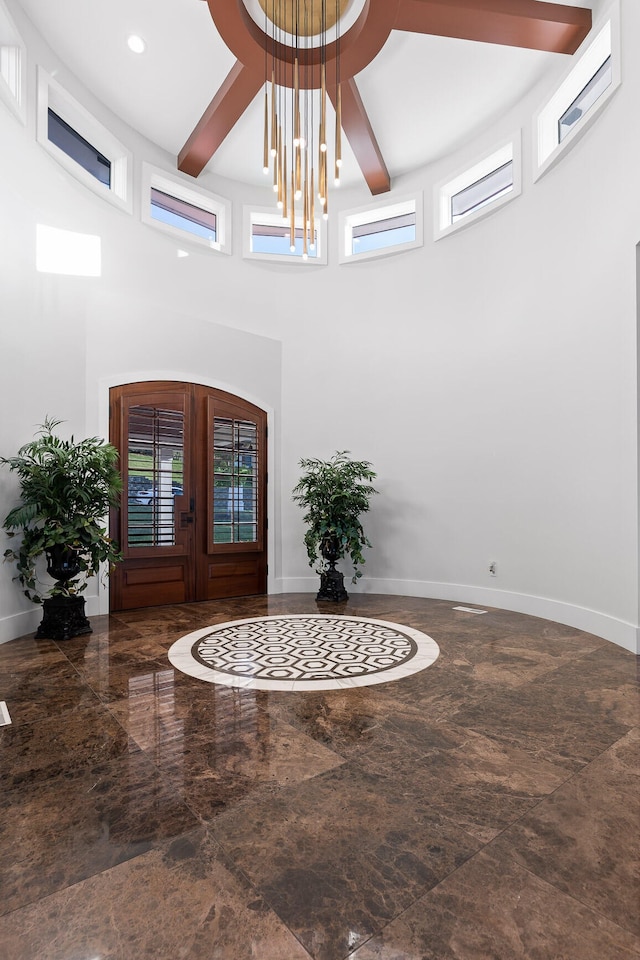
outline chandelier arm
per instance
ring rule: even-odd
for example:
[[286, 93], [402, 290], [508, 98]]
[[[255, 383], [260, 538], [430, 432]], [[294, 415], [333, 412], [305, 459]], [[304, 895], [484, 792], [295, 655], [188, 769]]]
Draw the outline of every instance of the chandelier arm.
[[573, 54], [592, 28], [592, 12], [587, 8], [529, 0], [400, 0], [397, 16], [394, 26], [396, 30], [478, 41], [566, 54]]

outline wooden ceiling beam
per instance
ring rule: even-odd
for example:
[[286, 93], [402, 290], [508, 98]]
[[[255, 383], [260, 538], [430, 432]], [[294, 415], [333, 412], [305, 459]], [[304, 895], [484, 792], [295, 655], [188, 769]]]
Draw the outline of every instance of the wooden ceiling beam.
[[520, 47], [567, 54], [573, 54], [592, 28], [591, 9], [535, 0], [400, 0], [394, 28], [398, 30]]
[[177, 165], [179, 170], [193, 177], [198, 176], [241, 116], [250, 104], [264, 83], [264, 76], [261, 70], [251, 70], [237, 60], [180, 152]]
[[[341, 40], [342, 114], [343, 128], [372, 194], [387, 192], [390, 188], [390, 177], [353, 77], [376, 56], [392, 29], [570, 54], [576, 50], [591, 29], [591, 11], [585, 8], [535, 0], [369, 0], [356, 22]], [[211, 15], [222, 37], [238, 59], [179, 154], [178, 169], [194, 177], [199, 175], [264, 84], [264, 50], [268, 40], [239, 0], [207, 0]], [[311, 50], [301, 59], [301, 86], [317, 86], [318, 71], [314, 64], [315, 50]], [[292, 84], [291, 50], [278, 48], [274, 53], [280, 62], [280, 83]], [[328, 86], [335, 106], [335, 43], [328, 48]]]
[[[380, 150], [354, 78], [352, 78], [341, 83], [341, 104], [342, 128], [348, 140], [371, 193], [375, 195], [387, 192], [391, 189], [390, 176]], [[336, 87], [330, 87], [328, 92], [335, 108], [336, 102]]]

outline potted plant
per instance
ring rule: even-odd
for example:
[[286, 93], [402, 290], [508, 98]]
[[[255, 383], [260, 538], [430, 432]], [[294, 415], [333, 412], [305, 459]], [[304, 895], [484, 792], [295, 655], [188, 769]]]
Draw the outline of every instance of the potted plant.
[[[101, 564], [106, 563], [110, 567], [121, 558], [117, 545], [111, 540], [103, 523], [110, 506], [118, 505], [122, 482], [117, 466], [118, 451], [97, 436], [77, 441], [73, 438], [63, 440], [53, 432], [61, 422], [47, 417], [32, 441], [20, 448], [18, 455], [0, 460], [19, 476], [21, 503], [8, 513], [3, 523], [9, 537], [21, 535], [20, 545], [5, 551], [4, 558], [17, 564], [17, 576], [26, 597], [34, 602], [43, 604], [43, 619], [36, 634], [37, 638], [64, 639], [93, 631], [84, 613], [84, 598], [80, 595], [86, 588], [88, 578], [97, 575]], [[55, 582], [49, 587], [39, 582], [37, 567], [42, 556], [47, 560], [47, 571]]]
[[376, 476], [369, 461], [354, 461], [349, 456], [349, 451], [337, 451], [330, 460], [301, 459], [299, 465], [304, 471], [292, 494], [293, 498], [305, 511], [304, 520], [307, 525], [304, 541], [311, 567], [320, 559], [320, 565], [316, 568], [321, 576], [321, 585], [316, 599], [345, 600], [348, 596], [344, 586], [343, 574], [336, 570], [336, 561], [348, 555], [353, 566], [352, 582], [356, 583], [362, 574], [359, 568], [364, 563], [363, 548], [371, 545], [364, 532], [360, 516], [369, 510], [369, 499], [376, 491], [371, 484]]

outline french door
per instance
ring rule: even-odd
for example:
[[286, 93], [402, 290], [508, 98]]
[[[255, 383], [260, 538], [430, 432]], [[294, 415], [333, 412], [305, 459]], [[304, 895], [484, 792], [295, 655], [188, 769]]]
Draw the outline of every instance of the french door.
[[125, 384], [110, 390], [110, 440], [119, 451], [123, 485], [120, 507], [112, 511], [111, 535], [119, 544], [125, 558], [110, 575], [110, 608], [114, 611], [146, 606], [262, 594], [266, 592], [266, 412], [230, 394], [200, 385], [166, 381]]

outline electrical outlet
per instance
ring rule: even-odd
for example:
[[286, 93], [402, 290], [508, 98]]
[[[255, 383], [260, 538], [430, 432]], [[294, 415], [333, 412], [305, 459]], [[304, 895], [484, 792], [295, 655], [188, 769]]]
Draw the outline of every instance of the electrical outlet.
[[496, 561], [492, 561], [489, 565], [488, 572], [489, 570], [489, 575], [494, 577], [497, 576], [497, 563]]

